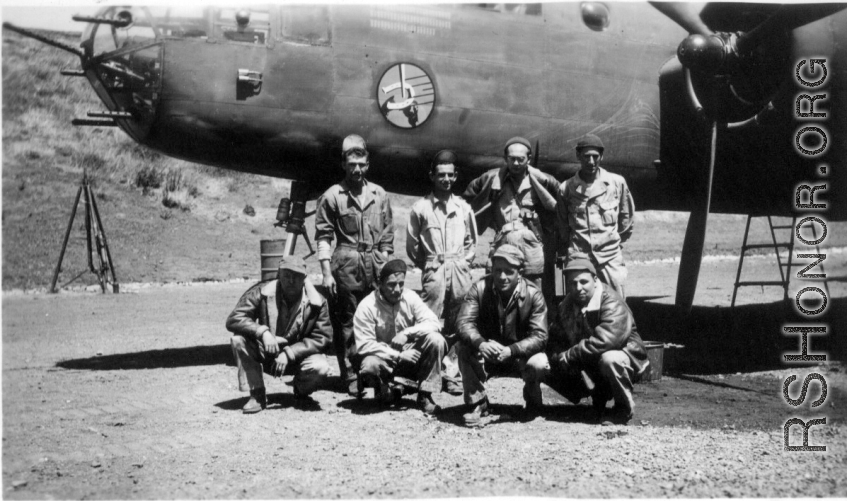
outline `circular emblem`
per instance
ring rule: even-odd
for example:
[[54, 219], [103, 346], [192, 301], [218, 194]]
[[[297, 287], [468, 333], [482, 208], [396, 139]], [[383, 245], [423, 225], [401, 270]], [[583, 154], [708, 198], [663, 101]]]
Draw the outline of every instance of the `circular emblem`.
[[431, 78], [426, 72], [416, 65], [407, 63], [400, 63], [392, 66], [385, 72], [379, 82], [377, 90], [377, 98], [382, 115], [393, 125], [403, 128], [415, 128], [422, 124], [430, 117], [435, 101], [435, 92]]

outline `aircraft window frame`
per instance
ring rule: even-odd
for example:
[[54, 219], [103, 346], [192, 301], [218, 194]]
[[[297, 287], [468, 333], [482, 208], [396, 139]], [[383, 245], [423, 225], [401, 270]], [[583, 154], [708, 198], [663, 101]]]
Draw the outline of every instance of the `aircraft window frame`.
[[[245, 31], [241, 33], [260, 35], [260, 38], [251, 41], [245, 39], [241, 40], [228, 37], [226, 33], [239, 33], [238, 26], [235, 19], [235, 14], [239, 9], [211, 8], [208, 15], [208, 23], [211, 27], [212, 33], [208, 35], [208, 39], [220, 43], [254, 46], [261, 46], [270, 48], [274, 47], [274, 24], [275, 14], [271, 8], [251, 8], [243, 7], [251, 12], [251, 20], [247, 27], [250, 31]], [[262, 14], [259, 20], [253, 18], [255, 14]], [[231, 19], [227, 17], [228, 11], [232, 11]]]
[[[332, 26], [330, 14], [330, 6], [326, 4], [296, 5], [279, 5], [278, 16], [279, 24], [277, 34], [277, 39], [282, 42], [304, 44], [319, 47], [330, 47], [332, 44]], [[323, 24], [323, 32], [317, 37], [310, 37], [300, 33], [290, 31], [291, 20], [296, 18], [291, 13], [296, 13], [300, 8], [303, 13], [307, 8], [320, 13], [312, 18]], [[301, 20], [306, 18], [301, 17]]]
[[473, 9], [484, 12], [488, 12], [518, 16], [529, 18], [542, 18], [544, 13], [543, 10], [543, 3], [534, 2], [520, 3], [513, 3], [479, 3], [459, 4], [460, 8], [469, 10]]

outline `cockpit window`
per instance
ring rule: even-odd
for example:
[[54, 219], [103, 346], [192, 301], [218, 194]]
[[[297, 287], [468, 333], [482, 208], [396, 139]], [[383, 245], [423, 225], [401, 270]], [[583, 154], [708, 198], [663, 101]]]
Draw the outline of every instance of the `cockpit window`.
[[312, 45], [330, 45], [331, 39], [329, 17], [327, 6], [315, 5], [286, 5], [281, 7], [282, 33], [282, 39], [285, 41], [301, 43]]
[[270, 40], [270, 13], [267, 8], [244, 8], [230, 8], [216, 9], [213, 23], [216, 38], [222, 38], [229, 41], [254, 44], [264, 44]]
[[478, 3], [476, 4], [461, 4], [462, 7], [479, 9], [496, 12], [520, 15], [525, 15], [540, 16], [542, 13], [542, 3]]

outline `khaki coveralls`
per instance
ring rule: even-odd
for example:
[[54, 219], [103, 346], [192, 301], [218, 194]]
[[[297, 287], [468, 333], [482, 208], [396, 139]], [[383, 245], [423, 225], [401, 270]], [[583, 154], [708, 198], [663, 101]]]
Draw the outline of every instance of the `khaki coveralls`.
[[318, 201], [315, 222], [315, 242], [325, 241], [328, 245], [336, 237], [337, 244], [331, 256], [319, 244], [318, 260], [330, 259], [330, 268], [337, 285], [337, 297], [330, 301], [331, 317], [334, 333], [333, 342], [343, 378], [348, 383], [356, 379], [356, 350], [353, 332], [353, 319], [358, 303], [375, 288], [379, 271], [393, 252], [394, 231], [392, 210], [386, 192], [379, 185], [366, 181], [359, 199], [352, 195], [345, 180], [328, 189]]
[[478, 236], [474, 214], [468, 203], [453, 194], [446, 202], [441, 202], [431, 194], [412, 205], [408, 222], [406, 247], [408, 258], [422, 270], [422, 298], [427, 306], [444, 322], [442, 333], [448, 343], [449, 351], [443, 362], [443, 376], [456, 380], [459, 376], [459, 369], [456, 361], [455, 342], [455, 320], [462, 300], [472, 284], [470, 265], [474, 258]]
[[624, 178], [599, 167], [595, 181], [589, 185], [577, 174], [562, 183], [557, 198], [558, 224], [561, 246], [559, 250], [559, 256], [569, 256], [575, 253], [587, 254], [596, 267], [599, 279], [623, 296], [627, 270], [623, 261], [621, 243], [630, 237], [633, 227], [634, 203]]

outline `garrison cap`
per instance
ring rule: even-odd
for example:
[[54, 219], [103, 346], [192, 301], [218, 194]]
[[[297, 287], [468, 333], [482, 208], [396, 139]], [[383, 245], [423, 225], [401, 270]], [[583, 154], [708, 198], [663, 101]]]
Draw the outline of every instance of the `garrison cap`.
[[598, 150], [601, 155], [604, 151], [604, 145], [601, 139], [597, 136], [593, 134], [588, 134], [579, 139], [575, 148], [577, 153], [586, 148], [593, 148]]
[[524, 145], [527, 149], [530, 154], [532, 149], [530, 142], [526, 139], [522, 137], [513, 137], [507, 141], [503, 151], [505, 155], [508, 151], [509, 146], [515, 144], [519, 144]]
[[434, 157], [432, 163], [433, 168], [438, 165], [447, 164], [451, 164], [456, 165], [458, 158], [455, 152], [449, 149], [445, 149], [438, 152]]
[[525, 257], [523, 252], [518, 248], [510, 244], [503, 244], [496, 249], [491, 259], [493, 264], [494, 259], [501, 258], [505, 260], [510, 264], [516, 267], [520, 267], [523, 266]]
[[573, 271], [586, 271], [590, 272], [593, 276], [597, 276], [596, 268], [588, 258], [584, 257], [576, 257], [569, 260], [564, 268], [564, 272]]
[[346, 137], [343, 141], [342, 146], [342, 154], [346, 153], [351, 150], [355, 149], [359, 149], [367, 151], [367, 146], [365, 140], [360, 136], [355, 134], [351, 134]]
[[302, 275], [307, 275], [305, 262], [302, 257], [290, 255], [282, 258], [279, 263], [278, 268], [278, 273], [284, 270], [289, 270]]
[[390, 261], [389, 261], [384, 265], [380, 271], [379, 276], [380, 282], [384, 281], [391, 275], [397, 273], [407, 273], [407, 265], [403, 260], [399, 259], [395, 259]]

